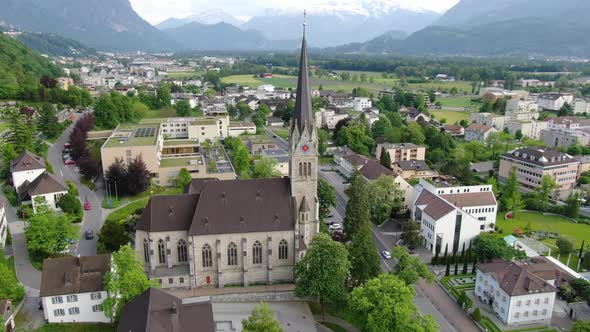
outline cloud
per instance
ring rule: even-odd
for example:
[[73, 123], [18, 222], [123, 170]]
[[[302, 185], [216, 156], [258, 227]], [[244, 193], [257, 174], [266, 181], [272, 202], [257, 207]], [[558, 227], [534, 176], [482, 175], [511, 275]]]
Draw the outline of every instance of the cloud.
[[[221, 9], [234, 16], [243, 18], [247, 18], [260, 13], [267, 9], [284, 9], [286, 4], [284, 0], [218, 0], [214, 2], [203, 0], [130, 0], [133, 7], [137, 13], [152, 24], [156, 24], [168, 18], [173, 17], [182, 18], [206, 9]], [[379, 5], [398, 5], [403, 8], [414, 9], [427, 9], [439, 12], [443, 12], [457, 3], [460, 0], [299, 0], [295, 3], [298, 8], [304, 9], [305, 8], [312, 9], [316, 6], [359, 6], [361, 2], [366, 2]]]

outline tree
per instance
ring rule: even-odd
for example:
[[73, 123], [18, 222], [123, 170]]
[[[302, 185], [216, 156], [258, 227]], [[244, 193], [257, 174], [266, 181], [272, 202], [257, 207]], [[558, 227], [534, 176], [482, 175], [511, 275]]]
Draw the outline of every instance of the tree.
[[556, 243], [557, 246], [561, 255], [566, 255], [570, 254], [573, 250], [573, 242], [568, 239], [564, 237], [561, 236], [557, 238]]
[[79, 219], [77, 222], [82, 222], [83, 212], [80, 200], [79, 200], [78, 196], [71, 193], [67, 193], [59, 198], [57, 204], [60, 209], [64, 212], [72, 215]]
[[576, 321], [575, 320], [572, 330], [569, 332], [590, 332], [590, 323], [589, 321], [585, 321], [580, 320]]
[[374, 123], [371, 129], [372, 129], [372, 135], [374, 139], [380, 138], [381, 137], [385, 137], [385, 136], [388, 131], [389, 130], [393, 129], [393, 127], [390, 121], [386, 116], [382, 115], [381, 115], [378, 120]]
[[279, 321], [274, 318], [274, 314], [269, 307], [267, 303], [262, 302], [254, 308], [250, 316], [242, 321], [243, 331], [246, 332], [282, 332], [283, 330], [280, 325]]
[[64, 251], [69, 245], [69, 241], [78, 237], [78, 233], [76, 228], [70, 221], [67, 215], [62, 214], [58, 214], [54, 211], [47, 208], [37, 207], [37, 213], [30, 216], [28, 226], [25, 232], [29, 253], [33, 260], [41, 261], [46, 258], [54, 256]]
[[329, 209], [336, 206], [336, 197], [335, 188], [327, 181], [321, 178], [318, 178], [317, 196], [319, 201], [319, 208], [320, 218], [323, 219], [327, 217], [329, 213]]
[[358, 228], [351, 242], [348, 246], [349, 257], [351, 265], [350, 270], [351, 282], [353, 287], [357, 287], [363, 284], [369, 280], [378, 276], [381, 271], [381, 261], [379, 255], [375, 250], [375, 243], [373, 239], [371, 227], [369, 223], [365, 223]]
[[559, 187], [555, 181], [552, 177], [548, 175], [544, 175], [541, 180], [541, 183], [539, 187], [535, 188], [535, 197], [542, 211], [549, 211], [551, 199], [555, 192]]
[[344, 220], [344, 232], [349, 239], [353, 238], [357, 230], [365, 223], [369, 223], [371, 218], [370, 213], [369, 197], [366, 183], [359, 171], [355, 171], [352, 176], [349, 188], [346, 189], [346, 193], [349, 199], [346, 208], [346, 212]]
[[295, 274], [295, 295], [299, 297], [304, 297], [308, 296], [317, 297], [321, 305], [328, 304], [336, 304], [342, 302], [346, 297], [345, 282], [348, 276], [350, 265], [346, 248], [343, 244], [332, 240], [328, 234], [319, 233], [314, 236], [306, 253], [300, 261], [296, 263], [294, 270]]
[[481, 262], [490, 261], [495, 258], [501, 258], [506, 260], [510, 260], [514, 257], [519, 256], [519, 252], [515, 249], [509, 246], [503, 239], [492, 234], [483, 233], [478, 236], [473, 242], [473, 252], [475, 256]]
[[39, 113], [40, 113], [37, 121], [39, 130], [46, 136], [49, 138], [55, 138], [59, 135], [60, 131], [60, 125], [57, 118], [56, 111], [52, 104], [48, 103], [44, 103]]
[[393, 210], [398, 210], [403, 206], [404, 195], [395, 182], [394, 177], [385, 175], [383, 175], [378, 178], [370, 182], [367, 187], [369, 201], [371, 221], [376, 224], [381, 224], [389, 218]]
[[409, 142], [420, 145], [424, 143], [426, 139], [422, 130], [422, 129], [419, 124], [415, 122], [412, 122], [402, 129], [402, 140], [405, 142]]
[[185, 117], [190, 116], [191, 112], [191, 108], [190, 104], [188, 100], [183, 99], [181, 100], [177, 100], [174, 106], [176, 111], [176, 114], [181, 117]]
[[182, 168], [179, 172], [179, 173], [175, 180], [175, 185], [180, 189], [182, 189], [192, 181], [192, 177], [190, 173], [186, 168]]
[[235, 147], [232, 152], [231, 155], [232, 164], [237, 174], [243, 177], [247, 177], [250, 169], [250, 156], [246, 147], [241, 143]]
[[17, 155], [26, 150], [32, 150], [36, 127], [32, 117], [27, 116], [15, 110], [5, 111], [4, 117], [8, 118], [8, 130], [10, 134], [7, 138], [5, 142], [12, 144]]
[[506, 199], [506, 207], [508, 211], [512, 211], [513, 218], [514, 217], [515, 217], [518, 211], [525, 207], [525, 204], [520, 193], [521, 192], [515, 191], [511, 196]]
[[404, 246], [395, 246], [393, 250], [392, 254], [398, 261], [395, 268], [395, 274], [400, 278], [405, 281], [407, 285], [415, 284], [419, 280], [420, 276], [429, 282], [433, 282], [436, 278], [425, 264], [421, 262], [420, 258], [416, 256], [412, 256]]
[[149, 187], [150, 183], [150, 174], [145, 163], [141, 154], [134, 158], [132, 162], [128, 165], [126, 175], [126, 180], [125, 184], [126, 192], [133, 196], [145, 191]]
[[568, 103], [564, 103], [564, 105], [560, 108], [558, 112], [558, 116], [572, 116], [574, 115], [574, 111], [572, 106]]
[[318, 136], [318, 153], [322, 156], [326, 153], [328, 145], [328, 142], [330, 135], [328, 131], [324, 129], [321, 128], [317, 130]]
[[522, 131], [521, 130], [517, 130], [515, 134], [515, 139], [520, 141], [521, 140], [522, 140], [524, 136], [523, 135]]
[[278, 163], [276, 159], [262, 157], [262, 158], [254, 163], [252, 175], [253, 178], [265, 178], [280, 177], [281, 173], [277, 169]]
[[388, 151], [384, 148], [386, 147], [382, 147], [380, 157], [380, 164], [388, 168], [389, 169], [391, 169], [391, 158]]
[[400, 237], [404, 245], [411, 249], [414, 249], [418, 247], [423, 244], [424, 237], [421, 234], [421, 227], [419, 223], [409, 220], [403, 224], [403, 232]]
[[571, 218], [577, 218], [579, 215], [580, 205], [579, 194], [575, 193], [571, 193], [566, 200], [565, 215]]
[[159, 287], [156, 280], [150, 281], [144, 272], [143, 265], [130, 245], [128, 244], [123, 246], [117, 251], [112, 253], [111, 266], [111, 270], [107, 272], [104, 278], [105, 289], [109, 294], [108, 298], [103, 301], [102, 308], [106, 316], [116, 321], [119, 317], [124, 305], [150, 287]]
[[481, 319], [481, 313], [479, 307], [476, 307], [476, 308], [472, 314], [472, 318], [477, 322], [479, 322]]
[[[25, 292], [24, 288], [18, 281], [14, 276], [14, 273], [8, 268], [7, 264], [3, 262], [4, 263], [0, 263], [0, 298], [5, 299], [9, 299], [15, 303], [19, 302], [24, 298]], [[0, 324], [0, 328], [4, 326]]]
[[466, 292], [463, 290], [461, 290], [459, 297], [457, 300], [457, 304], [466, 310], [468, 310], [473, 304], [473, 300], [467, 296]]
[[429, 332], [438, 331], [439, 326], [431, 316], [421, 317], [413, 300], [416, 292], [402, 280], [396, 276], [388, 274], [383, 274], [369, 281], [363, 286], [356, 288], [352, 291], [349, 304], [350, 308], [356, 312], [363, 319], [364, 331], [373, 332], [391, 331], [396, 332], [408, 331]]
[[117, 251], [124, 245], [128, 244], [130, 239], [125, 229], [124, 223], [120, 221], [113, 221], [107, 220], [101, 228], [98, 236], [97, 251], [100, 251], [102, 253], [109, 253]]

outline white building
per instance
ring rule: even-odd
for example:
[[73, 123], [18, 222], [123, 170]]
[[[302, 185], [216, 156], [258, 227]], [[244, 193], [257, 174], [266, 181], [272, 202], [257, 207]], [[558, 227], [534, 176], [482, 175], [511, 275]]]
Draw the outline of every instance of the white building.
[[476, 283], [474, 292], [478, 299], [484, 303], [491, 305], [493, 310], [502, 321], [508, 325], [537, 324], [550, 324], [556, 293], [559, 286], [569, 282], [573, 279], [581, 277], [575, 272], [558, 265], [546, 257], [536, 257], [527, 261], [507, 261], [499, 260], [488, 263], [477, 265]]
[[503, 130], [505, 126], [507, 121], [509, 120], [508, 116], [505, 116], [493, 113], [479, 113], [471, 113], [470, 119], [471, 123], [474, 123], [486, 125], [490, 127], [493, 127], [499, 130]]
[[245, 121], [238, 121], [236, 122], [232, 121], [229, 125], [229, 129], [228, 136], [231, 137], [237, 137], [243, 134], [256, 134], [256, 126], [254, 123]]
[[23, 151], [12, 163], [11, 161], [10, 169], [12, 177], [12, 182], [15, 189], [18, 194], [22, 191], [20, 187], [26, 182], [32, 182], [46, 170], [46, 166], [43, 159], [27, 151]]
[[490, 134], [499, 131], [493, 127], [487, 126], [488, 125], [474, 123], [469, 126], [465, 131], [465, 139], [467, 142], [472, 141], [478, 141], [484, 143]]
[[590, 113], [590, 100], [586, 98], [576, 98], [573, 102], [574, 113], [577, 114]]
[[363, 111], [364, 109], [371, 108], [372, 106], [372, 102], [370, 98], [364, 97], [355, 97], [353, 103], [353, 109], [356, 111]]
[[45, 204], [48, 208], [59, 211], [58, 202], [60, 198], [68, 192], [68, 188], [61, 178], [53, 174], [46, 172], [44, 172], [31, 183], [25, 182], [22, 187], [24, 188], [19, 194], [20, 201], [25, 204], [31, 203], [35, 213], [39, 204]]
[[572, 105], [574, 98], [573, 94], [569, 93], [546, 93], [538, 96], [538, 103], [540, 108], [547, 110], [555, 111], [559, 111], [563, 107], [565, 103]]
[[338, 114], [333, 110], [328, 110], [321, 108], [315, 115], [316, 121], [316, 125], [319, 129], [325, 127], [330, 130], [333, 130], [338, 122], [349, 117], [349, 115], [344, 113], [345, 114]]
[[539, 115], [539, 107], [537, 103], [532, 100], [528, 100], [512, 99], [507, 101], [506, 111], [506, 115], [512, 120], [534, 120], [538, 119]]
[[419, 184], [415, 186], [417, 197], [413, 203], [411, 215], [413, 220], [421, 224], [421, 230], [425, 247], [433, 253], [443, 253], [448, 246], [448, 253], [461, 251], [464, 244], [466, 249], [470, 247], [471, 241], [481, 233], [492, 230], [495, 224], [498, 207], [491, 185], [452, 187], [437, 187], [425, 180], [420, 180]]
[[528, 137], [534, 139], [540, 139], [540, 134], [543, 129], [547, 128], [547, 122], [543, 121], [533, 120], [524, 121], [526, 120], [515, 120], [507, 122], [507, 127], [511, 135], [515, 135], [519, 130], [524, 137]]
[[0, 248], [4, 247], [8, 231], [8, 224], [6, 214], [6, 204], [4, 200], [0, 200]]
[[93, 256], [52, 258], [44, 260], [41, 284], [40, 297], [43, 304], [44, 317], [50, 323], [71, 323], [76, 322], [99, 323], [109, 323], [110, 321], [101, 309], [101, 304], [107, 297], [107, 293], [104, 289], [104, 284], [103, 280], [106, 272], [110, 270], [110, 254]]

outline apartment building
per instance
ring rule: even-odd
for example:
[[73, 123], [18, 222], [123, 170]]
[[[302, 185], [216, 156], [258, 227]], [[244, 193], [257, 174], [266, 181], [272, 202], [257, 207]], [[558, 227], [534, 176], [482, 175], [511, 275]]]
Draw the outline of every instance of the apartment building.
[[465, 131], [465, 139], [467, 142], [472, 141], [478, 141], [484, 143], [490, 134], [499, 131], [493, 127], [487, 126], [488, 125], [474, 123], [469, 126]]
[[553, 147], [567, 147], [572, 146], [578, 144], [584, 146], [590, 145], [590, 127], [583, 128], [574, 129], [562, 128], [547, 128], [541, 131], [540, 135], [540, 139], [544, 142], [546, 146]]
[[512, 135], [516, 135], [516, 133], [520, 131], [524, 137], [530, 137], [528, 138], [538, 139], [540, 138], [540, 134], [543, 129], [547, 128], [547, 122], [543, 121], [533, 120], [509, 120], [506, 125], [509, 131]]
[[575, 98], [573, 102], [574, 114], [579, 114], [590, 113], [590, 99], [588, 98]]
[[378, 143], [376, 150], [376, 158], [380, 160], [382, 151], [385, 150], [389, 154], [391, 161], [391, 165], [398, 161], [421, 160], [425, 160], [425, 154], [426, 148], [412, 143]]
[[494, 113], [471, 113], [470, 119], [471, 123], [475, 123], [484, 125], [495, 128], [501, 131], [505, 127], [506, 123], [509, 119], [509, 117]]
[[534, 101], [529, 99], [512, 99], [507, 102], [506, 109], [506, 116], [511, 120], [535, 120], [539, 118], [539, 108], [538, 104]]
[[353, 109], [356, 111], [362, 111], [368, 108], [372, 108], [372, 102], [370, 98], [364, 97], [355, 97], [353, 101]]
[[471, 241], [482, 232], [490, 231], [495, 224], [498, 207], [491, 185], [448, 187], [438, 186], [426, 180], [421, 180], [415, 187], [417, 194], [411, 210], [411, 218], [421, 224], [421, 232], [424, 239], [424, 246], [434, 254], [438, 252], [443, 253], [447, 247], [449, 253], [458, 252], [465, 246], [466, 249], [470, 247]]
[[318, 128], [326, 127], [329, 131], [335, 129], [337, 123], [342, 120], [349, 118], [349, 115], [344, 113], [340, 114], [333, 110], [328, 110], [321, 108], [315, 115], [316, 120], [315, 123]]
[[574, 98], [573, 94], [569, 93], [545, 93], [538, 96], [538, 101], [539, 107], [546, 110], [555, 111], [559, 111], [566, 103], [572, 105]]
[[511, 325], [538, 324], [550, 324], [557, 291], [560, 286], [568, 284], [573, 280], [582, 276], [552, 258], [540, 256], [523, 261], [513, 261], [495, 260], [491, 262], [477, 265], [476, 280], [474, 294], [481, 302], [491, 305], [493, 311], [504, 324]]
[[559, 186], [558, 190], [561, 196], [567, 196], [574, 187], [577, 179], [578, 168], [580, 163], [579, 159], [558, 151], [554, 150], [531, 147], [526, 147], [513, 150], [501, 156], [498, 179], [499, 183], [505, 183], [509, 176], [511, 170], [515, 167], [520, 189], [522, 192], [530, 192], [539, 187], [543, 176], [547, 175], [553, 178]]

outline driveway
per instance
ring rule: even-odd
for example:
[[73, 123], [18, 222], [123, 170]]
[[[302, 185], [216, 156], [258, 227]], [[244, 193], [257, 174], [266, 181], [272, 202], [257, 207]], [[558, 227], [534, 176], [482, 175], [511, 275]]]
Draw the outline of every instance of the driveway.
[[[102, 225], [103, 220], [103, 216], [101, 205], [104, 194], [101, 181], [97, 184], [97, 187], [94, 192], [80, 182], [81, 175], [75, 171], [75, 167], [63, 164], [62, 156], [63, 146], [68, 141], [73, 125], [64, 131], [54, 144], [50, 148], [48, 154], [48, 160], [53, 166], [55, 174], [61, 176], [64, 180], [73, 182], [77, 187], [79, 191], [79, 198], [83, 204], [86, 199], [91, 203], [92, 210], [85, 211], [83, 221], [81, 227], [81, 232], [80, 237], [72, 250], [72, 254], [77, 254], [83, 256], [96, 255], [96, 247], [97, 235]], [[93, 230], [95, 235], [94, 239], [88, 241], [84, 237], [84, 230]]]

